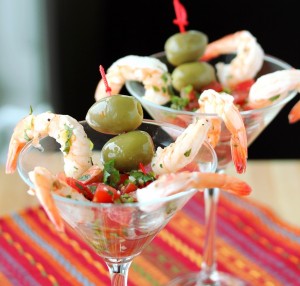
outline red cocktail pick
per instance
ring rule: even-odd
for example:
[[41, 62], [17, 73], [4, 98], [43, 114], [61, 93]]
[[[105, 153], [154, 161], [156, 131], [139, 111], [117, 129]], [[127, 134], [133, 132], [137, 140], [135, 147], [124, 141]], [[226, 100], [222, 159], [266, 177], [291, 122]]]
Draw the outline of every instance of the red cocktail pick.
[[104, 82], [106, 88], [106, 92], [110, 97], [111, 95], [111, 89], [109, 85], [108, 84], [106, 77], [105, 71], [103, 67], [102, 66], [101, 64], [99, 68], [100, 72], [100, 73]]
[[180, 0], [173, 0], [173, 3], [176, 15], [176, 19], [173, 20], [173, 23], [178, 26], [181, 33], [185, 32], [185, 26], [189, 25], [188, 24], [187, 17], [187, 13], [185, 7], [178, 1]]

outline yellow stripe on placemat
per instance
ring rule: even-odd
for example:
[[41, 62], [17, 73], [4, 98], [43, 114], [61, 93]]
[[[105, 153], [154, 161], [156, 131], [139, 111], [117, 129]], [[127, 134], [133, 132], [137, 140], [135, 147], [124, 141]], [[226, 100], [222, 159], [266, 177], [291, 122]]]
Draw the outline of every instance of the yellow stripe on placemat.
[[[58, 285], [57, 281], [53, 275], [47, 273], [46, 269], [45, 268], [42, 263], [41, 263], [36, 259], [34, 258], [32, 254], [27, 251], [25, 251], [23, 247], [19, 242], [15, 241], [14, 240], [10, 233], [1, 230], [1, 234], [6, 241], [17, 250], [19, 255], [24, 257], [28, 260], [29, 264], [36, 268], [42, 276], [49, 280], [50, 281], [52, 285]], [[11, 227], [15, 230], [19, 229], [18, 228], [18, 225], [14, 223], [16, 222], [7, 216], [7, 221], [10, 227]]]
[[[266, 272], [248, 259], [240, 252], [235, 249], [234, 246], [229, 245], [223, 240], [217, 237], [216, 244], [218, 256], [217, 257], [218, 263], [222, 264], [229, 271], [248, 282], [250, 282], [254, 285], [278, 285], [278, 282]], [[176, 250], [181, 255], [187, 258], [196, 265], [200, 265], [202, 261], [202, 256], [200, 253], [196, 253], [194, 249], [189, 246], [190, 241], [195, 240], [195, 236], [190, 234], [198, 228], [197, 232], [200, 232], [198, 223], [190, 219], [185, 213], [181, 213], [176, 217], [176, 222], [171, 220], [166, 228], [160, 233], [158, 235], [162, 240]], [[181, 233], [186, 240], [185, 242], [179, 239], [172, 234], [172, 230], [174, 230]], [[197, 237], [196, 238], [199, 244], [203, 242], [203, 238]], [[261, 284], [261, 278], [267, 282]], [[189, 220], [189, 224], [185, 222]]]
[[15, 285], [11, 284], [9, 280], [0, 272], [0, 285], [3, 286], [13, 286]]
[[[96, 268], [101, 274], [106, 276], [109, 277], [108, 269], [107, 269], [106, 265], [101, 264], [99, 261], [95, 261], [94, 259], [88, 251], [81, 248], [79, 244], [76, 240], [70, 238], [66, 233], [58, 232], [57, 232], [55, 228], [51, 226], [49, 226], [49, 221], [44, 211], [40, 210], [37, 213], [40, 219], [43, 223], [49, 227], [49, 231], [57, 235], [66, 243], [72, 246], [72, 247], [76, 253], [83, 256], [88, 263]], [[68, 231], [72, 231], [71, 229]]]
[[[51, 237], [45, 230], [46, 229], [41, 229], [40, 227], [31, 216], [27, 215], [29, 216], [24, 217], [29, 226], [44, 240], [54, 248], [67, 260], [80, 272], [88, 279], [92, 282], [95, 283], [99, 283], [99, 277], [93, 271], [86, 268], [82, 262], [75, 259], [74, 258], [71, 252], [70, 252], [61, 245], [60, 241], [55, 238]], [[48, 257], [48, 263], [55, 264], [59, 265], [58, 264], [54, 259], [53, 257], [49, 256]], [[61, 263], [60, 266], [60, 270], [59, 272], [65, 271], [66, 274], [68, 274], [67, 270], [65, 268]], [[44, 226], [48, 228], [53, 228], [53, 226], [49, 224], [49, 222]], [[72, 275], [69, 275], [69, 276], [71, 280]], [[38, 211], [39, 214], [42, 211]]]
[[143, 256], [139, 254], [134, 260], [134, 262], [130, 270], [129, 277], [136, 285], [150, 286], [157, 285], [165, 285], [170, 279], [162, 269], [157, 268], [157, 267]]
[[183, 256], [187, 258], [191, 261], [197, 265], [200, 265], [201, 259], [202, 261], [202, 256], [182, 241], [178, 239], [177, 238], [177, 237], [166, 229], [163, 230], [165, 231], [161, 231], [158, 235], [162, 240], [179, 253]]

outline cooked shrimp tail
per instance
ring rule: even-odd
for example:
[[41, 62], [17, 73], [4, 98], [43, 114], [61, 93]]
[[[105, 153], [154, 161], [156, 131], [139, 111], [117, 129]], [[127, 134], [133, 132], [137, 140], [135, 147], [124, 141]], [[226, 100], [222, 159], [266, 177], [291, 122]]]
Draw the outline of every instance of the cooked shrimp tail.
[[288, 116], [289, 122], [290, 124], [295, 123], [300, 120], [300, 101], [298, 101], [293, 107], [290, 112]]
[[35, 187], [34, 188], [34, 192], [45, 211], [51, 221], [56, 227], [57, 231], [64, 231], [64, 224], [62, 219], [56, 206], [53, 198], [51, 192], [54, 187], [54, 179], [51, 173], [47, 169], [40, 167], [36, 167], [33, 171], [29, 172], [29, 177], [33, 183]]
[[20, 121], [15, 128], [11, 138], [10, 141], [6, 164], [6, 173], [9, 174], [13, 173], [16, 169], [18, 156], [21, 151], [26, 144], [26, 143], [30, 141], [32, 136], [31, 135], [32, 125], [33, 119], [33, 115], [29, 115]]
[[[152, 57], [146, 57], [130, 55], [119, 59], [108, 68], [106, 76], [107, 82], [111, 89], [111, 95], [119, 94], [120, 90], [124, 86], [125, 82], [130, 80], [142, 82], [144, 86], [145, 90], [144, 98], [157, 104], [162, 105], [166, 103], [170, 100], [170, 96], [168, 92], [169, 88], [168, 87], [171, 83], [171, 76], [168, 72], [167, 66], [164, 63], [157, 59]], [[107, 96], [106, 88], [104, 79], [101, 79], [98, 84], [95, 93], [95, 97], [96, 101]]]
[[220, 62], [216, 64], [217, 74], [218, 77], [223, 86], [229, 87], [233, 87], [239, 83], [254, 78], [263, 65], [264, 57], [264, 52], [260, 45], [257, 42], [256, 38], [248, 31], [244, 30], [223, 37], [213, 42], [209, 43], [201, 60], [209, 60], [224, 54], [237, 54], [229, 64], [225, 64]]
[[154, 156], [151, 163], [152, 168], [155, 174], [159, 175], [160, 174], [175, 172], [183, 168], [193, 161], [207, 137], [207, 133], [211, 125], [209, 120], [205, 118], [201, 118], [195, 117], [195, 120], [185, 129], [183, 133], [179, 135], [175, 142], [164, 148], [158, 147]]
[[248, 104], [250, 108], [258, 108], [268, 106], [284, 98], [288, 95], [288, 92], [295, 91], [300, 92], [300, 70], [294, 69], [290, 69], [288, 70], [283, 70], [277, 71], [263, 75], [257, 79], [250, 89], [249, 94], [249, 104]]
[[62, 115], [46, 112], [35, 116], [31, 114], [20, 121], [15, 128], [10, 141], [6, 165], [6, 173], [13, 173], [16, 168], [16, 163], [20, 152], [26, 143], [32, 140], [32, 145], [36, 147], [40, 146], [39, 142], [41, 138], [48, 136], [55, 138], [57, 142], [61, 145], [61, 149], [64, 159], [64, 168], [65, 172], [68, 176], [77, 177], [79, 176], [92, 165], [92, 152], [90, 146], [90, 141], [87, 137], [82, 125], [75, 119], [67, 115]]
[[[219, 93], [213, 90], [209, 89], [204, 91], [200, 96], [199, 101], [200, 106], [199, 111], [205, 113], [215, 113], [222, 118], [227, 128], [231, 134], [231, 155], [237, 172], [242, 173], [246, 171], [247, 159], [248, 156], [247, 137], [246, 129], [242, 118], [238, 109], [233, 102], [234, 98], [230, 95], [225, 93]], [[209, 139], [213, 146], [215, 146], [217, 142], [216, 141], [215, 136], [217, 136], [216, 131], [220, 132], [220, 124], [217, 118], [212, 120], [213, 126], [212, 131], [209, 132]]]
[[218, 188], [237, 195], [242, 196], [246, 196], [250, 194], [252, 190], [250, 186], [245, 182], [237, 178], [224, 174], [212, 173], [190, 172], [180, 172], [178, 173], [173, 173], [161, 175], [158, 179], [147, 186], [147, 187], [137, 190], [137, 198], [139, 202], [142, 202], [151, 200], [172, 195], [178, 193], [191, 189], [198, 189], [202, 191], [206, 188]]

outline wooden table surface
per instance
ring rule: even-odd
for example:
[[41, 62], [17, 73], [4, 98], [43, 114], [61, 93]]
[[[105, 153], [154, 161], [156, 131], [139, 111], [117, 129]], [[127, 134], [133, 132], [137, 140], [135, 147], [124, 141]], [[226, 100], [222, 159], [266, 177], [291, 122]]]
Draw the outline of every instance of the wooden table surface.
[[[249, 160], [246, 174], [241, 175], [237, 175], [232, 165], [228, 167], [227, 173], [243, 179], [253, 188], [252, 198], [272, 208], [276, 214], [286, 221], [295, 226], [300, 227], [300, 160], [271, 160], [265, 161]], [[0, 179], [0, 216], [21, 210], [27, 207], [37, 205], [38, 203], [35, 197], [28, 195], [26, 191], [27, 187], [17, 173], [10, 175], [5, 174], [3, 165], [1, 166]]]

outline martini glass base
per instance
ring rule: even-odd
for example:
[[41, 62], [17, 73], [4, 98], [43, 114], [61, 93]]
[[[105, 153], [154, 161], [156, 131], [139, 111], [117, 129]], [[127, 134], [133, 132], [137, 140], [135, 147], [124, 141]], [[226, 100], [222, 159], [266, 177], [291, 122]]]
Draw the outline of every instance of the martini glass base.
[[169, 282], [166, 286], [247, 286], [248, 284], [238, 278], [234, 277], [229, 274], [218, 272], [216, 274], [214, 278], [206, 281], [201, 281], [201, 273], [197, 272], [193, 273], [191, 273], [180, 276]]

